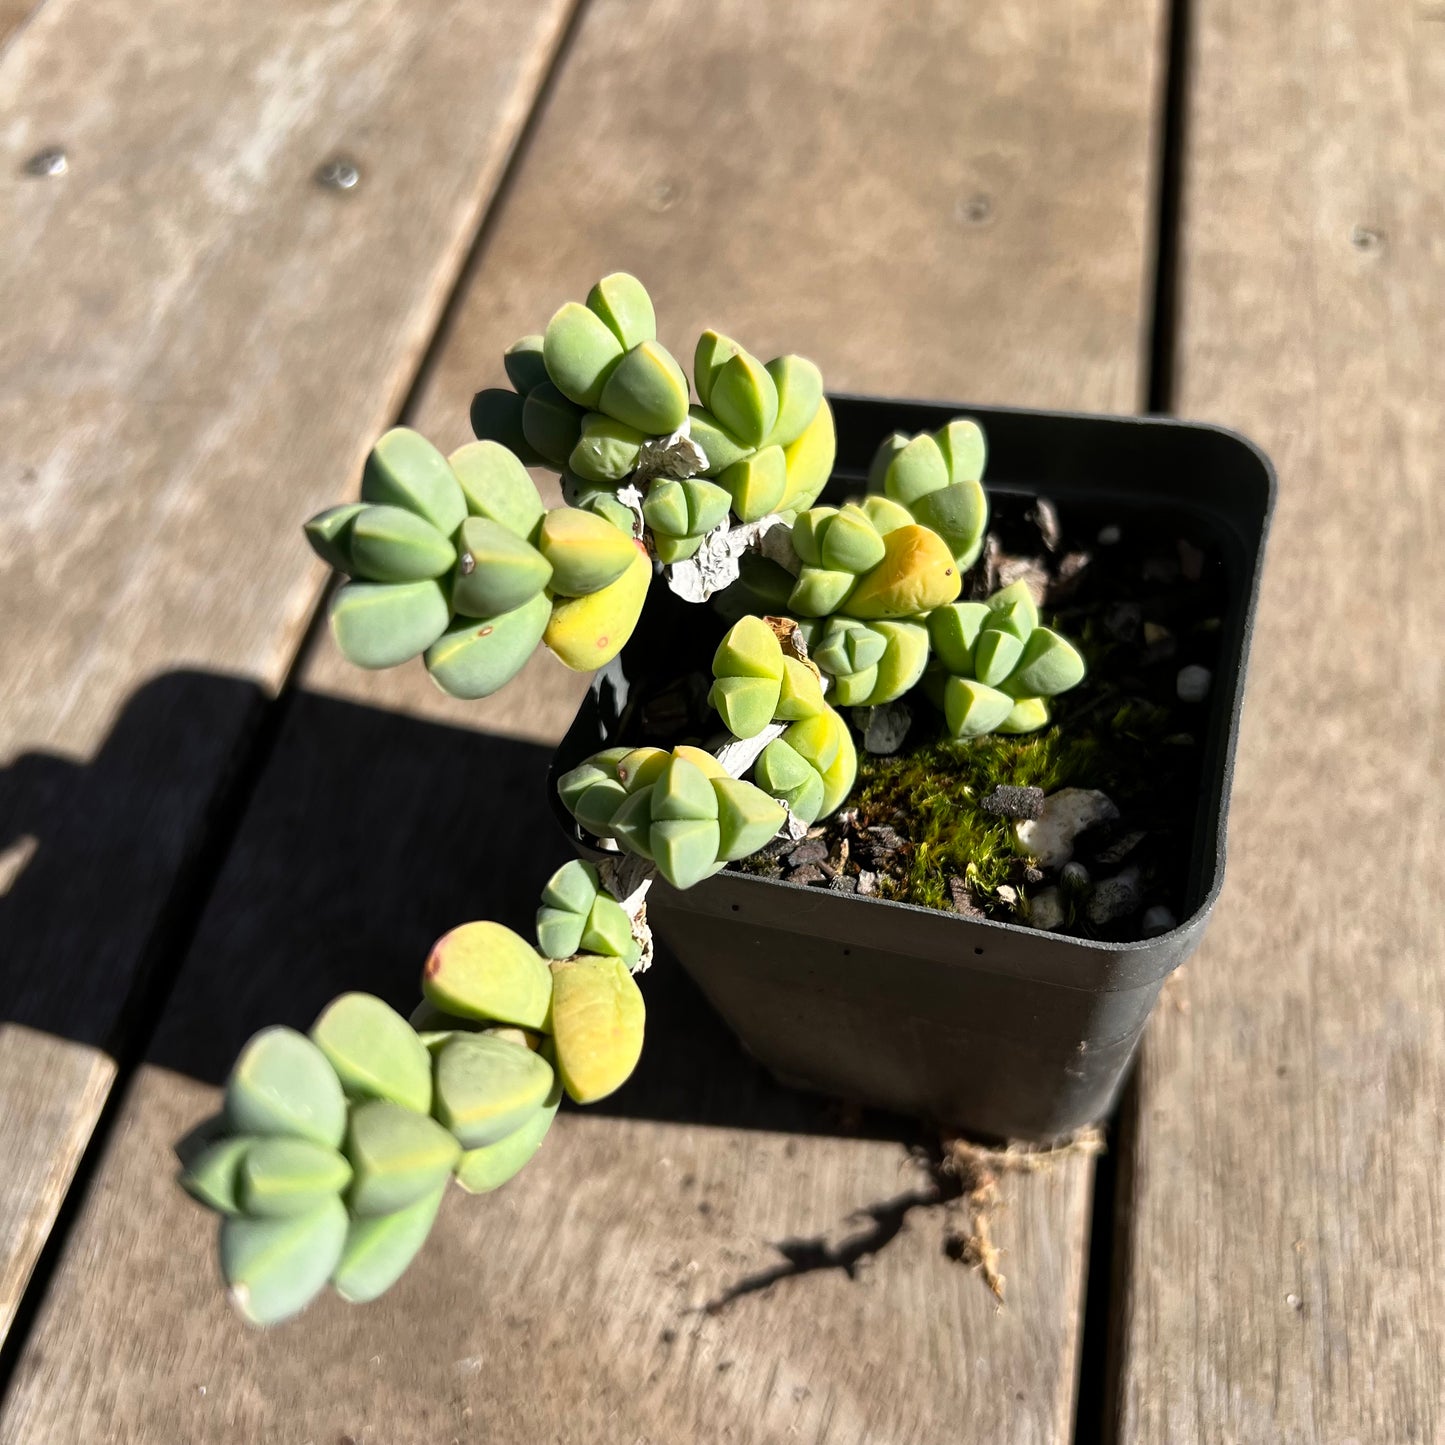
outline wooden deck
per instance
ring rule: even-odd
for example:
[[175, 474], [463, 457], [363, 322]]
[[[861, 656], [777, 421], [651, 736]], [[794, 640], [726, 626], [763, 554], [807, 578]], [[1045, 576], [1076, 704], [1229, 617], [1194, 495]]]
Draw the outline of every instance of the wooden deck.
[[[0, 0], [0, 336], [0, 1442], [148, 1441], [1167, 1442], [1430, 1442], [1445, 1438], [1445, 912], [1441, 908], [1441, 458], [1445, 451], [1445, 11], [1422, 0], [1013, 0], [995, 5], [655, 0], [334, 0], [261, 7], [236, 0]], [[433, 1240], [400, 1286], [366, 1309], [320, 1303], [293, 1329], [249, 1333], [229, 1314], [210, 1270], [212, 1222], [173, 1188], [169, 1145], [209, 1108], [237, 1046], [264, 1021], [305, 1022], [343, 986], [409, 1000], [407, 960], [466, 915], [523, 923], [556, 853], [541, 778], [583, 683], [544, 658], [487, 704], [448, 703], [413, 670], [362, 676], [308, 630], [324, 583], [296, 523], [349, 491], [370, 440], [399, 416], [456, 445], [474, 389], [498, 382], [500, 350], [571, 290], [620, 265], [644, 275], [674, 341], [716, 321], [758, 346], [813, 355], [834, 388], [1089, 410], [1164, 408], [1242, 428], [1272, 452], [1282, 474], [1234, 794], [1229, 884], [1205, 945], [1164, 996], [1101, 1166], [1083, 1151], [1001, 1177], [991, 1225], [1008, 1283], [1003, 1306], [945, 1244], [966, 1218], [898, 1133], [861, 1136], [838, 1111], [768, 1082], [666, 961], [649, 976], [650, 1044], [637, 1082], [610, 1104], [561, 1115], [543, 1159], [490, 1201], [449, 1200]], [[39, 179], [25, 162], [48, 145], [65, 149], [66, 173]], [[337, 157], [360, 171], [349, 191], [314, 180]], [[499, 858], [488, 833], [504, 817], [525, 843]]]

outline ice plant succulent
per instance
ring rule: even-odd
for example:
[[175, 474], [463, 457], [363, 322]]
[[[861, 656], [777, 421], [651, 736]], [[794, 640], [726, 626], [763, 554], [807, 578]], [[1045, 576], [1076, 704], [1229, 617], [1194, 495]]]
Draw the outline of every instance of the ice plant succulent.
[[[480, 699], [507, 684], [539, 645], [577, 671], [606, 665], [632, 636], [657, 573], [689, 601], [709, 598], [732, 623], [712, 656], [709, 704], [717, 720], [704, 746], [607, 748], [562, 775], [558, 794], [597, 860], [564, 863], [542, 889], [533, 943], [495, 921], [463, 922], [435, 942], [422, 971], [422, 999], [408, 1020], [371, 995], [345, 994], [327, 1007], [308, 1033], [267, 1028], [246, 1044], [227, 1085], [223, 1110], [186, 1153], [185, 1188], [221, 1215], [220, 1264], [238, 1310], [259, 1325], [293, 1316], [329, 1284], [347, 1301], [369, 1301], [393, 1285], [426, 1240], [450, 1179], [474, 1194], [501, 1187], [539, 1150], [564, 1095], [587, 1105], [623, 1086], [641, 1055], [645, 1009], [634, 975], [651, 961], [643, 898], [654, 877], [681, 890], [840, 809], [856, 784], [858, 755], [844, 708], [881, 706], [921, 690], [938, 702], [953, 738], [1041, 727], [1051, 698], [1083, 677], [1079, 653], [1040, 621], [1034, 600], [1019, 583], [981, 603], [957, 600], [987, 531], [983, 432], [964, 417], [929, 435], [888, 437], [878, 449], [866, 495], [838, 506], [817, 504], [835, 461], [834, 421], [816, 365], [792, 354], [765, 362], [717, 331], [704, 331], [694, 348], [692, 383], [658, 338], [653, 302], [635, 277], [616, 272], [505, 353], [508, 387], [479, 391], [470, 412], [476, 440], [447, 455], [405, 426], [383, 435], [366, 461], [358, 500], [328, 509], [305, 524], [312, 549], [346, 579], [330, 602], [330, 628], [342, 654], [362, 668], [392, 667], [418, 657], [441, 690]], [[563, 506], [548, 508], [527, 468], [559, 471]]]
[[985, 602], [958, 603], [935, 611], [928, 622], [937, 665], [926, 679], [927, 688], [943, 708], [950, 733], [957, 738], [976, 737], [990, 732], [1017, 733], [1033, 731], [1048, 722], [1047, 700], [1082, 681], [1085, 663], [1065, 637], [1039, 624], [1037, 608], [1026, 586], [1018, 581], [994, 594]]

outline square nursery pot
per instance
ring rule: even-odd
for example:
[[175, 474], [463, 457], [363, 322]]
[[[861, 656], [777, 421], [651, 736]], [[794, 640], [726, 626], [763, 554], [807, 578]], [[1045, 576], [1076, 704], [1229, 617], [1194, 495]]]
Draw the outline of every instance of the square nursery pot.
[[[1218, 427], [1158, 418], [1111, 417], [918, 403], [847, 396], [834, 398], [839, 458], [823, 500], [836, 503], [862, 491], [871, 455], [887, 433], [933, 430], [960, 413], [979, 419], [989, 440], [986, 489], [997, 506], [1011, 496], [1043, 496], [1085, 524], [1176, 518], [1196, 537], [1207, 537], [1219, 561], [1223, 593], [1214, 678], [1200, 737], [1202, 768], [1180, 923], [1161, 935], [1117, 943], [1093, 940], [726, 871], [683, 893], [656, 881], [647, 904], [653, 929], [751, 1053], [783, 1082], [1002, 1139], [1053, 1140], [1098, 1120], [1113, 1106], [1164, 980], [1198, 948], [1223, 882], [1227, 814], [1248, 647], [1275, 484], [1270, 461], [1251, 443]], [[597, 678], [553, 760], [553, 779], [601, 747], [638, 741], [627, 706], [666, 655], [708, 658], [694, 624], [699, 612], [677, 603], [657, 585], [638, 635]], [[587, 846], [552, 788], [552, 806], [579, 852]]]

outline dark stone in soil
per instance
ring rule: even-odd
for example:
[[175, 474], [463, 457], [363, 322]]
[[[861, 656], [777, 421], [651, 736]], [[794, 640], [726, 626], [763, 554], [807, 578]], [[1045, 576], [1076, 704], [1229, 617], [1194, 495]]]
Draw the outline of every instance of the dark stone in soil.
[[994, 815], [1014, 819], [1036, 820], [1043, 812], [1045, 794], [1042, 788], [1030, 786], [1000, 785], [982, 799], [980, 805], [983, 810]]
[[830, 881], [830, 890], [845, 893], [853, 893], [857, 891], [858, 885], [855, 878], [843, 874], [839, 874]]
[[1131, 642], [1136, 639], [1141, 629], [1143, 618], [1141, 605], [1133, 602], [1123, 602], [1110, 607], [1104, 615], [1104, 626], [1111, 635], [1123, 642]]
[[1143, 841], [1146, 833], [1125, 819], [1115, 818], [1098, 823], [1080, 833], [1074, 840], [1074, 855], [1095, 864], [1109, 866], [1118, 863]]
[[861, 863], [877, 871], [887, 871], [889, 866], [906, 845], [906, 841], [891, 825], [883, 824], [870, 827], [859, 835], [854, 849]]
[[1141, 843], [1147, 835], [1142, 831], [1137, 830], [1124, 833], [1111, 843], [1095, 853], [1095, 860], [1102, 865], [1114, 865], [1119, 863]]
[[967, 916], [983, 917], [984, 913], [971, 896], [965, 879], [955, 875], [947, 880], [954, 911]]
[[790, 872], [787, 876], [787, 882], [804, 885], [809, 885], [823, 882], [825, 876], [821, 868], [812, 864], [807, 864]]
[[828, 848], [825, 842], [820, 839], [806, 839], [794, 848], [788, 856], [791, 864], [796, 868], [809, 864], [821, 864], [828, 858]]

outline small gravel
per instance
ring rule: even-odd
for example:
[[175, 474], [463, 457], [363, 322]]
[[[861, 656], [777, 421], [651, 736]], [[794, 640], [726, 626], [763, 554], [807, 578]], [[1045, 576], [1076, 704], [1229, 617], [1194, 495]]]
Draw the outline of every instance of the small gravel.
[[1180, 700], [1187, 703], [1200, 703], [1209, 695], [1212, 683], [1212, 674], [1210, 670], [1198, 665], [1190, 665], [1180, 669], [1176, 679], [1176, 693]]
[[982, 810], [994, 815], [1013, 819], [1036, 820], [1044, 813], [1045, 795], [1041, 788], [1029, 786], [999, 785], [979, 802]]

